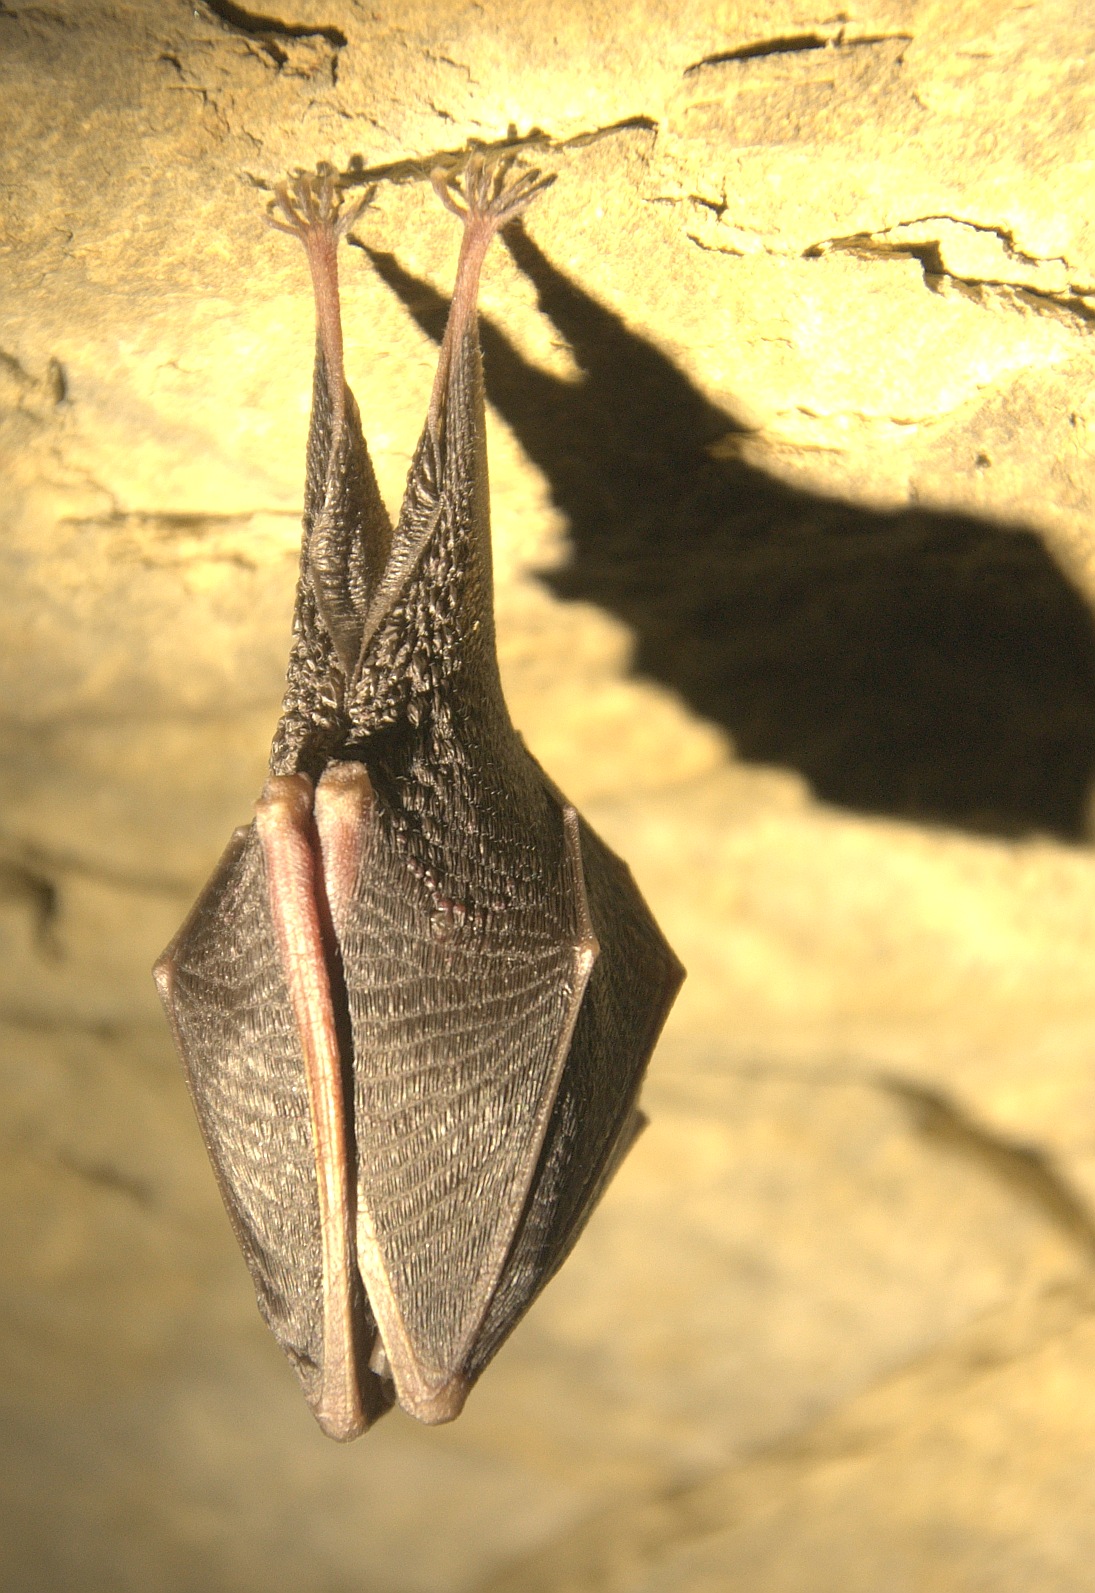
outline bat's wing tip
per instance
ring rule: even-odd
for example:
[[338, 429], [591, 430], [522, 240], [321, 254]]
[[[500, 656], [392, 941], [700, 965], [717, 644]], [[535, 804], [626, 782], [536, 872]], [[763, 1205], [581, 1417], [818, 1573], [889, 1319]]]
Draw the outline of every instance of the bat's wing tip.
[[351, 1388], [337, 1378], [333, 1388], [322, 1382], [318, 1390], [305, 1389], [305, 1395], [316, 1421], [326, 1436], [340, 1443], [348, 1443], [363, 1435], [395, 1403], [395, 1390], [390, 1378], [379, 1376], [368, 1370], [357, 1370]]
[[313, 1413], [320, 1428], [327, 1437], [337, 1442], [348, 1443], [362, 1435], [371, 1423], [363, 1417], [349, 1417], [342, 1413], [333, 1414], [323, 1411], [314, 1409]]
[[442, 1385], [426, 1388], [400, 1391], [400, 1403], [406, 1412], [425, 1425], [439, 1425], [455, 1420], [461, 1413], [472, 1385], [469, 1379], [460, 1374], [455, 1374]]
[[158, 957], [151, 970], [152, 976], [162, 1000], [166, 1003], [170, 996], [173, 981], [175, 941], [173, 941]]
[[172, 942], [152, 966], [152, 976], [158, 995], [171, 1029], [179, 1055], [186, 1065], [186, 1052], [176, 1009], [176, 940]]

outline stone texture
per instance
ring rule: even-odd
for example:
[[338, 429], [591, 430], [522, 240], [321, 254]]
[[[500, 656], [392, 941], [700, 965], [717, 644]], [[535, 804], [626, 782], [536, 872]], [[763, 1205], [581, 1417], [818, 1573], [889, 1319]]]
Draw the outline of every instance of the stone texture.
[[1090, 1553], [1092, 1296], [1083, 1290], [1055, 1290], [955, 1335], [945, 1346], [791, 1443], [690, 1488], [652, 1498], [589, 1525], [559, 1546], [491, 1581], [491, 1593], [539, 1593], [540, 1589], [722, 1590], [744, 1588], [794, 1593], [823, 1588], [859, 1590], [1085, 1588], [1089, 1578], [1083, 1562]]
[[[1094, 23], [1072, 0], [860, 0], [839, 16], [811, 0], [647, 5], [295, 2], [268, 14], [227, 4], [8, 3], [0, 9], [0, 270], [0, 945], [3, 1427], [0, 1580], [15, 1593], [377, 1589], [377, 1593], [703, 1593], [1080, 1590], [1090, 1585], [1095, 1157], [1095, 860], [1088, 844], [1095, 751], [1095, 422]], [[484, 303], [500, 647], [511, 710], [531, 747], [633, 869], [691, 973], [651, 1072], [648, 1128], [569, 1263], [501, 1354], [455, 1427], [429, 1432], [396, 1415], [348, 1451], [321, 1438], [255, 1313], [146, 971], [259, 788], [279, 695], [293, 588], [311, 360], [311, 307], [300, 252], [262, 225], [264, 200], [287, 169], [329, 159], [377, 193], [343, 258], [347, 356], [385, 495], [396, 502], [423, 416], [458, 239], [424, 179], [437, 157], [510, 137], [560, 176], [486, 272]]]

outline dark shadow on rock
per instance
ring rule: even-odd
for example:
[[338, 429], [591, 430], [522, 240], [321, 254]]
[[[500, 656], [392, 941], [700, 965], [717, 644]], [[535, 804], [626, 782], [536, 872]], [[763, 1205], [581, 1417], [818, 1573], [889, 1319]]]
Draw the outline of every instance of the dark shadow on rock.
[[[569, 519], [574, 556], [566, 568], [544, 577], [559, 597], [591, 601], [624, 620], [636, 635], [636, 670], [675, 689], [693, 710], [726, 728], [742, 758], [798, 769], [821, 798], [853, 808], [1009, 835], [1041, 831], [1076, 840], [1084, 835], [1088, 791], [1095, 773], [1095, 628], [1089, 610], [1033, 532], [961, 515], [913, 510], [885, 514], [796, 490], [739, 461], [710, 458], [706, 445], [742, 428], [733, 416], [709, 404], [672, 362], [556, 269], [523, 231], [512, 227], [505, 238], [515, 260], [537, 289], [541, 309], [569, 345], [583, 378], [574, 384], [536, 370], [488, 321], [482, 324], [487, 395], [549, 482], [555, 501]], [[368, 251], [376, 269], [428, 335], [440, 340], [448, 303], [387, 255]]]

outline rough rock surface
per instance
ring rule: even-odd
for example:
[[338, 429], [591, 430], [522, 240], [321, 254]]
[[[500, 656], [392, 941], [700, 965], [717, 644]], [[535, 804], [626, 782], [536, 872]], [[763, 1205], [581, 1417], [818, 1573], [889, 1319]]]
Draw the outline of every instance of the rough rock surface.
[[[6, 0], [0, 7], [0, 615], [0, 991], [4, 1228], [0, 1582], [14, 1593], [334, 1593], [716, 1593], [1072, 1593], [1091, 1588], [1095, 1451], [1095, 856], [1087, 843], [1095, 750], [1095, 19], [1073, 0], [857, 0], [840, 13], [814, 0], [639, 0], [634, 4], [300, 0], [263, 12], [220, 0]], [[261, 222], [271, 184], [323, 158], [377, 192], [343, 259], [348, 363], [386, 496], [396, 502], [423, 416], [458, 238], [423, 179], [438, 154], [519, 139], [560, 178], [488, 267], [484, 295], [500, 639], [511, 710], [533, 749], [635, 871], [690, 974], [650, 1076], [649, 1127], [574, 1255], [451, 1427], [427, 1432], [397, 1414], [349, 1451], [323, 1440], [252, 1306], [147, 972], [260, 785], [287, 647], [310, 384], [312, 313], [302, 257]]]

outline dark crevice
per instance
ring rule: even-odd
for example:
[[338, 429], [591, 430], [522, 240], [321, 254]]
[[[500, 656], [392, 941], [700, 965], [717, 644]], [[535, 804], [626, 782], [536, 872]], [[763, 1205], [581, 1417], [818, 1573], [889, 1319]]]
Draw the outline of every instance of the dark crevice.
[[967, 1159], [1025, 1205], [1040, 1212], [1058, 1231], [1095, 1261], [1095, 1214], [1041, 1147], [993, 1131], [971, 1115], [945, 1093], [908, 1076], [884, 1070], [874, 1071], [852, 1064], [825, 1065], [807, 1070], [795, 1063], [768, 1060], [733, 1064], [729, 1070], [740, 1079], [787, 1082], [808, 1087], [868, 1087], [892, 1099], [907, 1115], [913, 1131], [938, 1148]]
[[[1030, 255], [1016, 244], [1014, 231], [1001, 225], [981, 222], [965, 217], [944, 212], [913, 217], [895, 225], [900, 226], [926, 226], [932, 223], [944, 222], [979, 233], [986, 234], [998, 240], [1008, 255], [1029, 265], [1038, 265], [1044, 263], [1041, 257]], [[1058, 263], [1065, 264], [1064, 256], [1051, 257]], [[877, 236], [862, 233], [858, 236]], [[839, 239], [835, 242], [847, 241]]]
[[552, 147], [562, 149], [583, 149], [605, 138], [627, 131], [656, 131], [658, 127], [657, 119], [644, 115], [636, 115], [610, 124], [575, 135], [563, 140], [554, 141], [547, 135], [543, 135], [543, 147], [547, 148]]
[[850, 254], [863, 259], [891, 258], [896, 259], [915, 259], [921, 266], [926, 285], [934, 289], [942, 278], [950, 276], [944, 265], [940, 243], [934, 240], [921, 243], [879, 241], [867, 233], [859, 236], [812, 245], [803, 251], [803, 259], [816, 259], [832, 253]]
[[34, 379], [16, 357], [0, 349], [0, 374], [4, 374], [16, 385], [23, 389], [31, 389], [36, 385]]
[[802, 260], [817, 260], [828, 253], [857, 256], [858, 260], [915, 260], [923, 273], [924, 285], [931, 293], [945, 293], [944, 282], [951, 282], [960, 288], [980, 288], [983, 284], [957, 277], [945, 266], [942, 245], [932, 242], [921, 244], [885, 244], [869, 237], [853, 237], [827, 246], [811, 245], [810, 249], [803, 249]]
[[71, 853], [46, 853], [34, 847], [25, 847], [22, 859], [0, 859], [0, 899], [21, 900], [33, 906], [40, 933], [48, 938], [52, 936], [59, 912], [59, 888], [53, 875], [66, 874], [112, 888], [155, 896], [184, 894], [192, 888], [191, 882], [166, 876], [143, 875], [109, 867]]
[[70, 1154], [60, 1152], [55, 1156], [58, 1164], [82, 1180], [108, 1192], [122, 1195], [143, 1209], [150, 1209], [155, 1205], [154, 1192], [147, 1183], [107, 1163], [97, 1163], [83, 1162]]
[[705, 57], [685, 69], [684, 75], [688, 76], [705, 68], [732, 62], [756, 59], [783, 54], [810, 52], [827, 49], [832, 41], [821, 34], [811, 33], [759, 41]]
[[77, 529], [118, 529], [127, 528], [152, 530], [165, 537], [180, 536], [192, 537], [206, 530], [213, 531], [236, 527], [246, 527], [258, 516], [273, 516], [296, 519], [290, 510], [271, 510], [257, 509], [233, 513], [219, 513], [211, 511], [118, 511], [96, 516], [66, 516], [59, 519], [58, 524]]
[[[572, 556], [566, 567], [543, 577], [558, 597], [598, 604], [632, 629], [636, 672], [674, 689], [693, 711], [725, 728], [742, 758], [797, 769], [822, 799], [847, 807], [1007, 836], [1046, 832], [1075, 842], [1085, 838], [1095, 763], [1095, 626], [1086, 604], [1031, 527], [918, 508], [880, 512], [787, 485], [712, 443], [748, 432], [734, 412], [711, 403], [666, 356], [552, 264], [519, 227], [505, 235], [513, 258], [537, 290], [540, 309], [570, 348], [582, 379], [564, 380], [533, 366], [489, 321], [482, 324], [487, 395], [547, 479], [555, 503], [569, 521]], [[440, 339], [448, 302], [386, 254], [370, 253], [375, 267], [425, 332]]]
[[967, 1115], [945, 1095], [901, 1076], [884, 1075], [874, 1082], [906, 1108], [917, 1131], [927, 1139], [976, 1163], [1001, 1185], [1038, 1210], [1073, 1243], [1095, 1260], [1095, 1220], [1088, 1208], [1043, 1150], [1034, 1145], [1013, 1141], [993, 1133]]
[[842, 35], [827, 36], [816, 33], [807, 33], [759, 41], [705, 57], [685, 69], [685, 77], [707, 68], [728, 63], [755, 60], [778, 55], [814, 52], [829, 49], [848, 49], [879, 44], [895, 40], [907, 42], [914, 36], [907, 34], [885, 34], [846, 38]]
[[[966, 276], [949, 269], [943, 260], [942, 243], [938, 239], [915, 243], [864, 233], [820, 241], [802, 251], [803, 259], [819, 259], [830, 253], [845, 253], [866, 259], [889, 258], [910, 258], [920, 262], [926, 285], [935, 292], [944, 279], [961, 288], [968, 288], [980, 293], [1010, 293], [1039, 314], [1052, 313], [1062, 317], [1070, 316], [1088, 323], [1095, 322], [1095, 308], [1075, 292], [1057, 293], [1002, 279]], [[1017, 261], [1037, 265], [1039, 261], [1014, 248], [1010, 235], [1002, 229], [980, 226], [967, 222], [955, 223], [997, 236]], [[709, 202], [697, 199], [719, 213], [718, 207]], [[933, 217], [926, 220], [955, 220], [948, 217]]]
[[56, 357], [49, 357], [44, 377], [41, 381], [35, 379], [16, 358], [0, 349], [0, 377], [19, 392], [15, 400], [15, 407], [30, 415], [36, 409], [35, 398], [44, 394], [55, 407], [67, 403], [69, 397], [67, 377], [63, 365]]
[[1072, 294], [1055, 294], [1023, 285], [1010, 285], [984, 284], [989, 288], [997, 286], [1010, 286], [1010, 291], [1022, 302], [1040, 314], [1054, 313], [1071, 316], [1090, 324], [1095, 322], [1095, 308], [1083, 298]]
[[0, 859], [0, 900], [17, 902], [29, 910], [34, 926], [34, 938], [39, 950], [53, 958], [58, 954], [55, 933], [59, 909], [59, 893], [55, 881], [46, 873], [25, 863]]
[[67, 403], [69, 399], [69, 384], [66, 370], [61, 361], [54, 356], [49, 359], [47, 367], [47, 375], [46, 380], [49, 393], [55, 405], [59, 405]]
[[283, 51], [279, 51], [272, 41], [278, 38], [295, 39], [322, 38], [335, 50], [346, 48], [348, 41], [347, 36], [335, 26], [288, 23], [279, 18], [251, 11], [229, 0], [203, 0], [206, 9], [233, 31], [256, 40], [266, 46], [275, 58], [280, 55], [280, 64], [285, 64], [288, 58]]
[[946, 275], [939, 241], [931, 240], [920, 243], [880, 239], [871, 234], [865, 233], [810, 245], [802, 252], [805, 259], [822, 258], [831, 253], [847, 253], [863, 258], [889, 257], [918, 259], [927, 274]]
[[[537, 126], [520, 135], [513, 126], [505, 139], [493, 142], [472, 140], [457, 147], [432, 151], [427, 154], [369, 166], [362, 155], [354, 155], [339, 176], [341, 186], [347, 188], [375, 184], [381, 182], [402, 183], [428, 180], [436, 167], [457, 167], [467, 159], [469, 151], [480, 150], [494, 154], [563, 151], [583, 149], [607, 138], [634, 131], [656, 132], [658, 125], [654, 119], [644, 116], [634, 116], [558, 140]], [[263, 192], [271, 191], [272, 182], [246, 171], [244, 178]], [[447, 113], [438, 110], [437, 114], [451, 121]]]
[[[107, 1020], [98, 1021], [70, 1014], [58, 1014], [56, 1010], [40, 1011], [12, 1006], [0, 1006], [0, 1025], [34, 1034], [47, 1035], [74, 1035], [113, 1046], [124, 1043], [141, 1031], [135, 1026], [120, 1025]], [[161, 1018], [153, 1032], [157, 1041], [161, 1039], [163, 1027]]]

